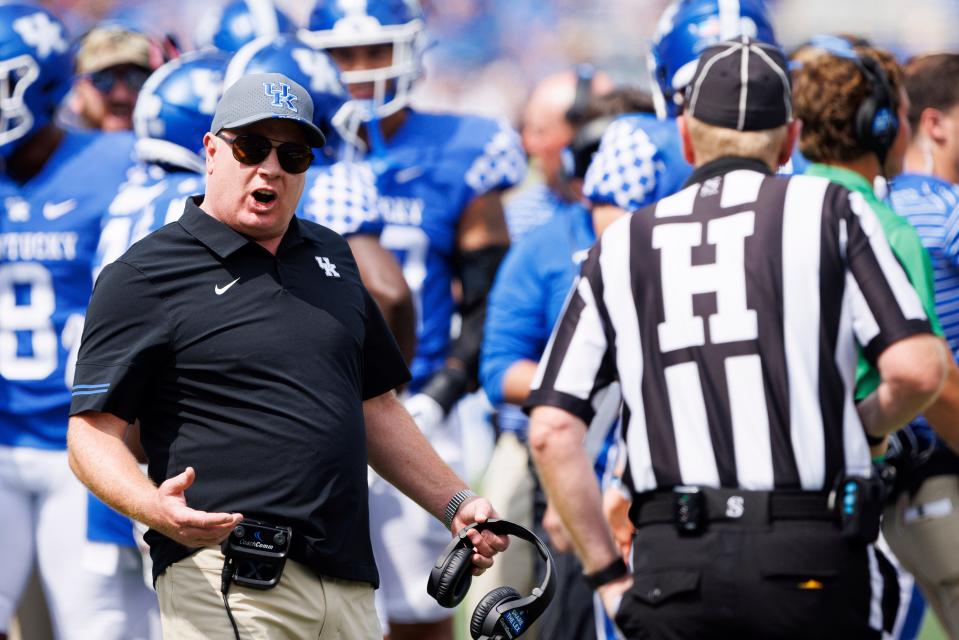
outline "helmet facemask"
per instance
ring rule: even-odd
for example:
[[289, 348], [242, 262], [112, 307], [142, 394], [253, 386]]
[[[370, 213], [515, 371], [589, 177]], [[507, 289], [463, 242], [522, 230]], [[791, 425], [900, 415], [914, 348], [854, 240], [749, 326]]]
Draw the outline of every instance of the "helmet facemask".
[[352, 71], [341, 71], [341, 78], [346, 85], [373, 84], [373, 97], [369, 99], [351, 99], [355, 104], [356, 112], [364, 122], [385, 118], [408, 106], [414, 83], [422, 73], [422, 56], [426, 46], [426, 36], [423, 21], [416, 19], [402, 25], [384, 26], [368, 16], [358, 16], [340, 20], [333, 30], [318, 32], [301, 32], [301, 38], [313, 47], [329, 49], [381, 44], [392, 44], [392, 62], [387, 66], [375, 69]]
[[26, 91], [39, 79], [40, 69], [35, 59], [31, 55], [23, 54], [0, 62], [0, 149], [5, 157], [14, 149], [13, 143], [28, 135], [37, 123], [33, 113], [27, 104]]

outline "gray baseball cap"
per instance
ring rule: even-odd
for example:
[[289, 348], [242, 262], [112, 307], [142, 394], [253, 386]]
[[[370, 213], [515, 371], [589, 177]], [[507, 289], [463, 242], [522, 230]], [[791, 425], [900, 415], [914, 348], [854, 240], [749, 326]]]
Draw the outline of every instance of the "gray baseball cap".
[[282, 74], [276, 73], [258, 73], [242, 76], [225, 91], [216, 108], [210, 132], [216, 134], [225, 129], [234, 129], [250, 125], [259, 121], [276, 118], [294, 120], [303, 126], [307, 134], [309, 144], [313, 147], [322, 147], [325, 143], [325, 137], [321, 131], [313, 122], [314, 105], [311, 96], [303, 87]]

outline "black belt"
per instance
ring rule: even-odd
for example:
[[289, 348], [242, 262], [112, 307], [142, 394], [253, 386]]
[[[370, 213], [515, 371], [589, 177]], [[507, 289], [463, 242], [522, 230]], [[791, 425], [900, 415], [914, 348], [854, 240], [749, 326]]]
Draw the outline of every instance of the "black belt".
[[[792, 520], [819, 520], [838, 521], [836, 514], [829, 506], [828, 492], [788, 491], [752, 491], [698, 487], [704, 508], [703, 522], [735, 522], [751, 525], [762, 525], [773, 521]], [[629, 510], [630, 519], [636, 527], [667, 523], [676, 524], [678, 502], [683, 494], [672, 491], [657, 491], [638, 495]]]

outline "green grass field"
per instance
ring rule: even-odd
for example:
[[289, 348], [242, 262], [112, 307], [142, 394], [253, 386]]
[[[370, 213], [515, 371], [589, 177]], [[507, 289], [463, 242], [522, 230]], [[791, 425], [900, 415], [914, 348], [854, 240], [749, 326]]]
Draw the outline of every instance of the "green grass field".
[[927, 610], [927, 614], [922, 627], [918, 636], [919, 640], [948, 640], [948, 638], [935, 616]]

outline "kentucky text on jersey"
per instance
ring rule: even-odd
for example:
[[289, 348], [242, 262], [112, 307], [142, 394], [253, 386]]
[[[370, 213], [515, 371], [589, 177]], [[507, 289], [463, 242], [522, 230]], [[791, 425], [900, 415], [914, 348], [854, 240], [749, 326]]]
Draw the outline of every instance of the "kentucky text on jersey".
[[132, 162], [133, 137], [130, 133], [104, 134], [97, 132], [69, 131], [40, 173], [21, 186], [0, 175], [0, 444], [57, 450], [65, 448], [65, 437], [74, 365], [83, 325], [84, 312], [92, 290], [92, 270], [102, 218]]
[[23, 233], [0, 233], [0, 260], [11, 261], [28, 261], [39, 260], [44, 261], [73, 260], [77, 257], [78, 234], [74, 232], [25, 232]]

